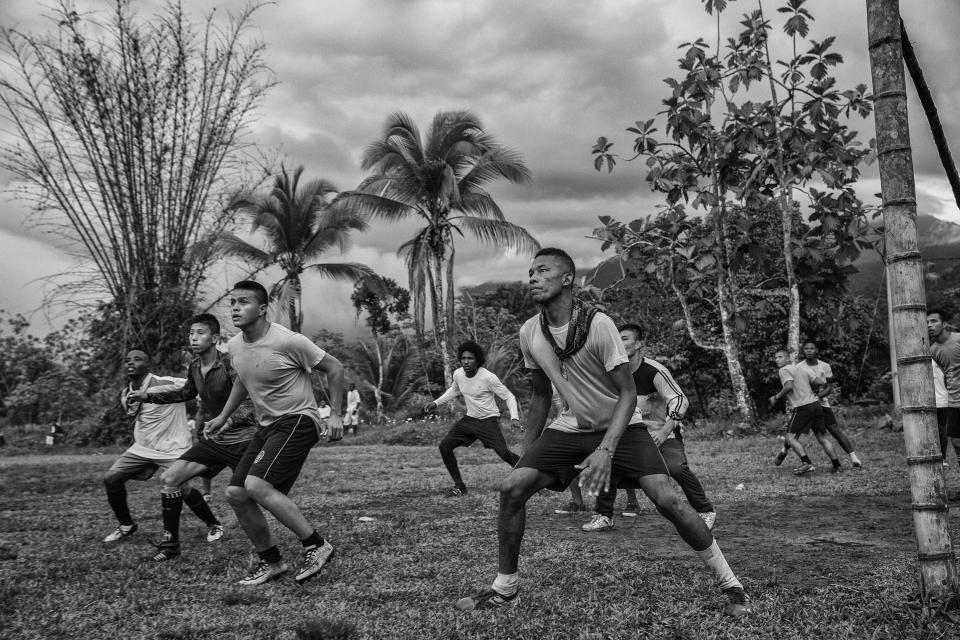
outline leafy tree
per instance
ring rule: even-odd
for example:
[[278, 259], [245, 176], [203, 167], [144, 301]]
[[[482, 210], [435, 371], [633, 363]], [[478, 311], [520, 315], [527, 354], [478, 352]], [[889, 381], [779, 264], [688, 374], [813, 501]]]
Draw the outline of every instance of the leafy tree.
[[0, 44], [9, 63], [0, 84], [0, 100], [15, 140], [1, 150], [0, 164], [23, 185], [17, 195], [33, 203], [37, 216], [79, 250], [92, 269], [75, 271], [62, 293], [75, 303], [86, 292], [94, 301], [107, 298], [121, 338], [114, 346], [116, 361], [124, 344], [141, 343], [167, 357], [177, 352], [181, 341], [181, 323], [191, 315], [209, 264], [216, 256], [205, 234], [222, 229], [229, 221], [216, 197], [240, 170], [241, 137], [254, 111], [273, 82], [265, 66], [263, 44], [246, 36], [256, 7], [248, 8], [223, 23], [212, 16], [199, 25], [191, 21], [180, 4], [171, 3], [154, 17], [140, 17], [129, 1], [116, 0], [108, 17], [78, 13], [70, 2], [61, 1], [50, 16], [51, 33], [31, 34], [9, 28], [0, 29]]
[[377, 401], [378, 413], [378, 420], [382, 420], [385, 409], [395, 411], [405, 407], [410, 400], [422, 397], [418, 395], [425, 390], [426, 375], [417, 361], [419, 356], [403, 333], [395, 332], [385, 336], [380, 336], [372, 346], [364, 342], [358, 342], [355, 359], [356, 370], [365, 386], [374, 390]]
[[247, 215], [252, 222], [251, 233], [262, 233], [267, 243], [266, 249], [262, 249], [230, 232], [219, 233], [217, 245], [225, 254], [238, 257], [260, 269], [275, 265], [283, 270], [285, 276], [272, 287], [271, 298], [279, 300], [286, 309], [290, 328], [299, 332], [303, 323], [301, 274], [309, 272], [336, 279], [359, 280], [374, 273], [368, 266], [356, 263], [306, 263], [334, 248], [344, 251], [348, 245], [351, 232], [366, 230], [367, 224], [363, 217], [339, 207], [327, 198], [338, 191], [329, 181], [318, 179], [301, 185], [300, 179], [304, 169], [301, 165], [290, 175], [282, 168], [268, 196], [257, 198], [245, 193], [235, 198], [228, 207], [229, 211]]
[[500, 145], [483, 128], [478, 117], [468, 111], [438, 112], [424, 137], [409, 116], [399, 112], [388, 117], [381, 137], [370, 145], [364, 153], [362, 167], [372, 173], [355, 190], [343, 196], [344, 201], [357, 210], [393, 221], [413, 217], [423, 224], [415, 236], [401, 245], [398, 253], [405, 259], [413, 305], [413, 316], [418, 335], [422, 336], [428, 295], [435, 340], [441, 352], [445, 382], [450, 384], [454, 363], [453, 354], [455, 237], [466, 233], [499, 249], [515, 249], [530, 253], [540, 246], [525, 229], [510, 222], [485, 187], [500, 178], [515, 183], [529, 183], [530, 173], [519, 153]]

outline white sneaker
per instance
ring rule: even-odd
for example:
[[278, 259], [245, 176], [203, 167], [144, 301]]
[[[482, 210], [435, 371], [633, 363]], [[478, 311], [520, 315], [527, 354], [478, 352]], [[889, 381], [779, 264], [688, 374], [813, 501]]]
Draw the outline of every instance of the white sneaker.
[[704, 522], [709, 530], [713, 529], [716, 519], [716, 512], [703, 512], [697, 513]]
[[613, 529], [614, 527], [612, 518], [600, 514], [596, 514], [592, 517], [591, 521], [585, 524], [581, 527], [584, 532], [594, 532], [607, 531]]
[[215, 542], [223, 538], [224, 534], [224, 527], [220, 524], [209, 526], [206, 538], [206, 541], [209, 543]]
[[295, 580], [298, 584], [302, 584], [317, 575], [335, 554], [335, 551], [330, 542], [325, 540], [323, 545], [311, 549], [304, 552], [300, 570], [295, 576]]
[[625, 508], [621, 515], [625, 517], [637, 517], [642, 510], [642, 507], [639, 505], [634, 505], [628, 504]]
[[128, 539], [131, 535], [137, 531], [138, 525], [135, 523], [131, 525], [120, 525], [103, 539], [103, 543], [112, 543]]
[[244, 586], [253, 586], [263, 584], [279, 577], [290, 570], [288, 564], [282, 560], [278, 563], [273, 565], [265, 561], [261, 560], [255, 568], [246, 576], [237, 583]]

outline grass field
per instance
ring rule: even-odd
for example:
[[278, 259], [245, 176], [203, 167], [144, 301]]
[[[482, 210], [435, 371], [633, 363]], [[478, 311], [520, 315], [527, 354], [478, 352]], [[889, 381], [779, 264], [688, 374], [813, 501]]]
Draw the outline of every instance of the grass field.
[[[130, 483], [130, 503], [141, 528], [132, 540], [107, 549], [98, 541], [115, 526], [99, 480], [119, 450], [57, 455], [44, 452], [0, 458], [0, 638], [436, 638], [440, 639], [537, 638], [960, 638], [960, 615], [926, 611], [917, 602], [916, 553], [901, 433], [852, 432], [867, 468], [832, 475], [822, 463], [815, 474], [797, 479], [789, 471], [793, 458], [778, 469], [771, 464], [776, 443], [771, 437], [688, 439], [688, 454], [718, 510], [717, 539], [756, 604], [755, 615], [733, 621], [720, 616], [722, 600], [705, 569], [666, 521], [648, 508], [636, 519], [617, 518], [613, 532], [582, 534], [583, 517], [553, 515], [567, 496], [547, 492], [531, 500], [521, 560], [522, 603], [510, 611], [464, 614], [451, 607], [456, 599], [491, 582], [496, 570], [496, 485], [508, 469], [491, 453], [477, 446], [458, 452], [470, 495], [455, 500], [440, 495], [449, 483], [435, 446], [385, 446], [391, 434], [366, 433], [353, 442], [315, 448], [292, 495], [338, 550], [334, 563], [317, 579], [299, 588], [290, 577], [260, 588], [236, 587], [252, 558], [250, 548], [222, 496], [213, 505], [228, 527], [224, 541], [207, 544], [201, 524], [185, 509], [183, 526], [184, 556], [157, 566], [147, 560], [161, 531], [157, 482]], [[300, 545], [285, 529], [274, 527], [286, 559], [295, 560]], [[438, 442], [444, 424], [418, 426], [423, 442]], [[960, 488], [960, 476], [953, 462], [947, 476], [950, 489]], [[958, 510], [951, 510], [953, 541], [960, 542]], [[214, 480], [215, 491], [221, 494], [226, 474]]]

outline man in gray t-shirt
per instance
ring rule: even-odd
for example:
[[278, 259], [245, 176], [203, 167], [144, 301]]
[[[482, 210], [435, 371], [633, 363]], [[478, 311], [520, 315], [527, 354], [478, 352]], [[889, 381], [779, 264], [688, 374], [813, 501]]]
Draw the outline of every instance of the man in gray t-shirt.
[[928, 334], [931, 340], [930, 349], [931, 356], [943, 372], [944, 385], [947, 393], [947, 406], [943, 412], [945, 419], [940, 430], [940, 442], [942, 454], [946, 454], [948, 441], [952, 443], [960, 463], [960, 334], [952, 330], [945, 322], [950, 318], [940, 309], [930, 309], [927, 313]]

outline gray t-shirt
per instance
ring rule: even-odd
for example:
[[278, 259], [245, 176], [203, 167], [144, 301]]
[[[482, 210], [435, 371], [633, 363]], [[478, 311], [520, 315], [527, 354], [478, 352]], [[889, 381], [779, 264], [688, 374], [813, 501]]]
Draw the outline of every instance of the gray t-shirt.
[[[527, 320], [520, 330], [520, 344], [526, 368], [541, 369], [551, 381], [562, 400], [563, 408], [548, 428], [566, 432], [605, 431], [608, 427], [619, 396], [613, 379], [607, 374], [617, 366], [629, 361], [615, 325], [609, 317], [598, 312], [592, 320], [585, 345], [564, 363], [567, 379], [560, 374], [559, 360], [541, 330], [539, 315]], [[549, 328], [558, 346], [566, 343], [567, 326]], [[639, 424], [643, 418], [636, 409], [628, 424]]]
[[245, 341], [242, 333], [231, 338], [227, 346], [237, 377], [249, 393], [260, 426], [268, 426], [286, 415], [307, 415], [319, 426], [320, 419], [311, 381], [311, 370], [326, 356], [325, 351], [304, 336], [275, 323], [270, 323], [268, 330], [262, 338], [252, 343]]
[[933, 342], [930, 347], [931, 355], [943, 371], [944, 381], [948, 396], [948, 407], [960, 407], [960, 333], [950, 332], [945, 343]]
[[[798, 362], [796, 366], [800, 367], [808, 371], [813, 378], [819, 378], [824, 380], [828, 383], [832, 382], [833, 376], [831, 365], [822, 360], [818, 360], [817, 365], [810, 365], [805, 359]], [[822, 407], [830, 407], [829, 399], [826, 397], [817, 397]]]
[[791, 364], [780, 368], [778, 372], [780, 380], [783, 384], [789, 381], [793, 381], [793, 387], [787, 396], [788, 407], [793, 408], [819, 402], [819, 398], [812, 389], [812, 385], [825, 383], [824, 378], [817, 378], [809, 368], [800, 366], [800, 364]]

